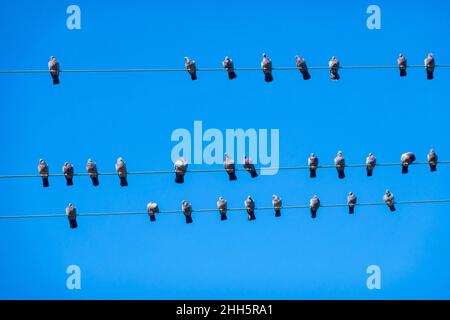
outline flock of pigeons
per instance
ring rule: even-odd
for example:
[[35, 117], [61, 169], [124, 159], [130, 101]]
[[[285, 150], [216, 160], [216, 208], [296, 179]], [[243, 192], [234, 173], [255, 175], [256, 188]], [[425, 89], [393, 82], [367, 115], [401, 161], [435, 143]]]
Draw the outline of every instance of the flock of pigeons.
[[[264, 72], [265, 82], [272, 82], [274, 79], [272, 73], [273, 68], [272, 66], [272, 62], [265, 53], [262, 54], [261, 69]], [[48, 68], [54, 84], [56, 85], [60, 83], [59, 74], [60, 76], [60, 67], [59, 63], [53, 55], [48, 63]], [[329, 60], [328, 65], [330, 72], [330, 76], [331, 80], [339, 80], [340, 78], [339, 72], [340, 64], [339, 60], [334, 56]], [[431, 80], [434, 78], [435, 60], [432, 53], [429, 53], [423, 62], [426, 69], [427, 79]], [[304, 80], [309, 80], [311, 77], [305, 59], [297, 55], [295, 56], [296, 62], [296, 66], [301, 73]], [[227, 56], [222, 62], [223, 68], [227, 71], [228, 77], [231, 80], [237, 78], [233, 60]], [[192, 80], [197, 80], [197, 68], [195, 60], [191, 60], [189, 57], [185, 57], [185, 67]], [[397, 63], [402, 77], [407, 75], [407, 60], [403, 54], [400, 54], [397, 60]]]

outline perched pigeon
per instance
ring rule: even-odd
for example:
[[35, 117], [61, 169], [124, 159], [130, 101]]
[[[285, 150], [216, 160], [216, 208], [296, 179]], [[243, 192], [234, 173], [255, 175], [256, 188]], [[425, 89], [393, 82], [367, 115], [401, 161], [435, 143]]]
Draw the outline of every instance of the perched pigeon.
[[338, 59], [334, 56], [333, 56], [329, 62], [330, 76], [331, 80], [339, 80], [340, 78], [339, 72], [338, 71], [340, 67], [340, 63]]
[[190, 203], [188, 201], [184, 200], [182, 202], [182, 210], [184, 214], [186, 219], [186, 223], [191, 223], [193, 222], [192, 217], [192, 207]]
[[62, 168], [64, 176], [65, 176], [66, 180], [66, 184], [67, 186], [71, 186], [73, 185], [74, 169], [73, 165], [69, 162], [65, 162]]
[[254, 220], [256, 219], [255, 214], [255, 204], [253, 200], [250, 195], [249, 195], [245, 201], [244, 203], [248, 214], [248, 220]]
[[424, 61], [424, 66], [425, 64], [427, 74], [427, 78], [428, 80], [432, 80], [434, 78], [435, 60], [432, 53], [429, 53], [427, 57]]
[[302, 75], [304, 80], [309, 80], [311, 77], [310, 72], [309, 74], [308, 69], [304, 58], [303, 58], [298, 55], [295, 56], [296, 60], [296, 65]]
[[227, 202], [223, 197], [219, 197], [217, 203], [217, 208], [220, 214], [221, 218], [221, 220], [227, 220]]
[[386, 204], [390, 209], [391, 212], [393, 212], [397, 209], [395, 209], [394, 200], [394, 195], [388, 190], [386, 190], [385, 195], [384, 193], [383, 199]]
[[335, 165], [337, 170], [339, 179], [341, 179], [345, 178], [345, 171], [344, 173], [345, 165], [345, 160], [343, 156], [341, 151], [338, 151], [337, 155], [334, 160]]
[[183, 158], [179, 158], [181, 159], [176, 160], [174, 164], [175, 174], [176, 172], [175, 182], [178, 183], [184, 183], [184, 176], [186, 172], [188, 166], [187, 161]]
[[316, 217], [317, 212], [320, 206], [320, 199], [316, 196], [318, 195], [314, 195], [313, 198], [310, 199], [310, 210], [312, 218], [315, 219]]
[[403, 174], [407, 174], [408, 172], [408, 166], [416, 160], [414, 153], [410, 152], [405, 152], [407, 153], [402, 154], [401, 159], [402, 168], [402, 172]]
[[223, 62], [223, 66], [228, 73], [228, 78], [231, 80], [237, 77], [237, 76], [234, 70], [234, 64], [232, 60], [232, 59], [227, 56], [224, 60]]
[[122, 158], [123, 157], [119, 157], [115, 165], [115, 168], [120, 180], [120, 185], [123, 187], [128, 186], [127, 177], [127, 172], [126, 165]]
[[230, 158], [229, 157], [227, 153], [225, 153], [224, 156], [224, 167], [229, 176], [229, 179], [230, 181], [237, 180], [237, 177], [235, 173], [235, 165], [234, 161]]
[[48, 64], [48, 68], [50, 72], [50, 74], [52, 78], [53, 84], [56, 85], [60, 84], [59, 76], [60, 72], [60, 67], [59, 63], [54, 56], [51, 56], [49, 61]]
[[68, 218], [71, 230], [72, 229], [74, 229], [78, 227], [77, 220], [76, 222], [77, 216], [77, 210], [75, 206], [71, 203], [70, 202], [66, 208], [66, 214]]
[[351, 192], [349, 192], [347, 199], [347, 203], [349, 207], [349, 214], [353, 214], [354, 212], [354, 208], [356, 204], [357, 200], [357, 197]]
[[272, 203], [275, 211], [275, 215], [276, 217], [280, 217], [281, 215], [282, 201], [281, 197], [277, 196], [278, 195], [273, 195], [272, 198]]
[[265, 76], [265, 82], [270, 82], [274, 80], [272, 74], [272, 63], [270, 59], [269, 60], [264, 52], [262, 55], [263, 58], [261, 62], [261, 69], [262, 69]]
[[310, 171], [310, 176], [311, 178], [315, 178], [316, 176], [316, 172], [319, 162], [319, 160], [317, 156], [313, 153], [311, 153], [309, 158], [308, 159], [308, 164]]
[[94, 187], [99, 185], [99, 181], [97, 167], [95, 162], [94, 162], [90, 159], [88, 159], [86, 167], [87, 172], [91, 179]]
[[368, 156], [366, 159], [366, 168], [367, 176], [371, 176], [373, 175], [373, 171], [376, 165], [376, 157], [371, 153], [370, 152]]
[[195, 60], [190, 60], [190, 58], [189, 57], [185, 57], [185, 67], [188, 72], [190, 75], [192, 80], [197, 80], [197, 76], [196, 73], [197, 71], [196, 64]]
[[38, 167], [38, 171], [42, 178], [43, 186], [44, 187], [49, 187], [49, 178], [48, 180], [49, 174], [49, 167], [45, 161], [46, 160], [40, 159], [39, 162]]
[[397, 61], [398, 67], [399, 65], [400, 76], [403, 77], [407, 75], [406, 68], [407, 70], [407, 59], [400, 53], [398, 58]]
[[437, 170], [438, 156], [435, 152], [434, 149], [431, 149], [428, 154], [427, 157], [427, 159], [429, 163], [430, 167], [430, 171], [433, 172]]
[[255, 167], [251, 160], [251, 159], [244, 155], [243, 158], [243, 166], [246, 171], [250, 173], [251, 177], [254, 178], [258, 176], [257, 172], [256, 171]]
[[147, 212], [150, 218], [151, 219], [149, 220], [153, 222], [156, 221], [155, 213], [160, 213], [158, 205], [156, 202], [149, 202], [147, 205]]

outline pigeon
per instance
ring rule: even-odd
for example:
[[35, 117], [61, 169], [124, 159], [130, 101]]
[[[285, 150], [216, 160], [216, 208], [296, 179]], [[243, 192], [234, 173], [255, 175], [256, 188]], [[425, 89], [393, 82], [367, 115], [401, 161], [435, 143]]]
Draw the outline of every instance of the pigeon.
[[406, 68], [407, 70], [407, 59], [400, 53], [398, 58], [397, 61], [398, 67], [399, 65], [400, 76], [403, 77], [407, 75]]
[[341, 179], [345, 178], [345, 171], [344, 173], [345, 165], [345, 160], [342, 154], [342, 151], [338, 151], [337, 155], [334, 160], [335, 165], [337, 170], [339, 179]]
[[190, 58], [189, 57], [185, 57], [185, 67], [189, 74], [190, 74], [191, 78], [191, 80], [197, 80], [197, 76], [196, 73], [197, 71], [196, 64], [195, 60], [190, 60]]
[[73, 185], [74, 169], [73, 165], [69, 162], [65, 162], [62, 168], [64, 176], [65, 176], [66, 180], [66, 184], [67, 186], [71, 186]]
[[272, 195], [272, 203], [275, 211], [275, 215], [276, 217], [280, 217], [281, 215], [282, 201], [281, 197], [280, 197], [276, 195]]
[[312, 218], [315, 219], [316, 217], [317, 212], [320, 206], [320, 199], [316, 196], [318, 195], [314, 195], [310, 200], [310, 210]]
[[270, 59], [269, 60], [264, 52], [262, 55], [263, 58], [261, 62], [261, 68], [265, 76], [265, 82], [270, 82], [274, 80], [272, 74], [272, 63]]
[[179, 158], [181, 159], [176, 160], [174, 164], [175, 174], [176, 172], [175, 182], [180, 184], [183, 183], [184, 183], [184, 176], [186, 172], [188, 166], [187, 161], [183, 158]]
[[429, 53], [427, 57], [424, 61], [424, 66], [425, 64], [427, 74], [427, 78], [428, 80], [432, 80], [434, 78], [435, 60], [432, 53]]
[[367, 176], [371, 176], [373, 175], [373, 171], [376, 165], [376, 157], [371, 153], [370, 152], [366, 159], [366, 168]]
[[237, 76], [234, 70], [234, 64], [232, 59], [227, 56], [224, 60], [223, 62], [223, 66], [227, 72], [228, 74], [228, 78], [231, 80], [237, 77]]
[[184, 200], [182, 202], [182, 210], [184, 214], [186, 219], [186, 223], [191, 223], [193, 222], [192, 217], [192, 207], [190, 203], [188, 201]]
[[86, 167], [87, 172], [91, 179], [94, 187], [99, 185], [99, 181], [97, 167], [95, 162], [94, 162], [90, 159], [88, 159]]
[[40, 159], [39, 162], [38, 167], [38, 171], [42, 178], [43, 187], [49, 187], [49, 178], [48, 180], [49, 174], [49, 167], [45, 161], [46, 160]]
[[416, 160], [414, 153], [410, 152], [405, 152], [407, 153], [402, 154], [401, 158], [402, 172], [403, 174], [407, 174], [408, 172], [408, 166]]
[[71, 203], [70, 202], [66, 208], [66, 214], [68, 218], [70, 227], [72, 229], [74, 229], [78, 227], [77, 220], [76, 222], [77, 216], [77, 210], [75, 206]]
[[356, 204], [357, 200], [357, 197], [351, 192], [349, 192], [347, 199], [347, 203], [349, 207], [349, 214], [353, 214], [354, 212], [354, 208]]
[[334, 56], [333, 56], [329, 62], [330, 76], [331, 80], [339, 80], [340, 78], [338, 71], [340, 67], [340, 63], [338, 59]]
[[308, 164], [310, 171], [310, 176], [311, 178], [315, 178], [316, 176], [316, 172], [319, 162], [319, 160], [317, 156], [313, 153], [311, 153], [309, 158], [308, 159]]
[[237, 180], [237, 177], [235, 171], [235, 164], [233, 160], [229, 158], [228, 154], [226, 152], [224, 155], [224, 167], [229, 176], [229, 180], [232, 181]]
[[147, 212], [150, 218], [151, 223], [152, 222], [156, 221], [155, 213], [160, 213], [158, 205], [156, 202], [149, 202], [147, 205]]
[[243, 158], [243, 166], [246, 171], [250, 173], [251, 177], [254, 178], [258, 176], [257, 172], [256, 171], [255, 167], [251, 160], [251, 159], [244, 155]]
[[217, 203], [217, 208], [220, 214], [221, 218], [221, 220], [227, 220], [227, 202], [223, 197], [219, 197]]
[[295, 56], [296, 60], [296, 65], [302, 75], [304, 80], [309, 80], [311, 77], [310, 72], [309, 74], [308, 69], [304, 58], [303, 58], [298, 55]]
[[115, 165], [115, 168], [120, 180], [120, 185], [123, 187], [128, 186], [127, 177], [127, 171], [125, 162], [124, 162], [122, 157], [119, 157]]
[[50, 72], [50, 74], [52, 78], [53, 84], [56, 85], [60, 84], [59, 76], [60, 72], [60, 67], [59, 63], [54, 56], [51, 56], [49, 61], [48, 64], [48, 68]]
[[394, 203], [394, 195], [388, 190], [386, 190], [385, 195], [384, 193], [383, 199], [386, 204], [390, 209], [391, 213], [392, 212], [396, 211]]
[[434, 149], [431, 149], [428, 154], [427, 157], [428, 162], [430, 166], [430, 171], [433, 172], [437, 171], [438, 156], [435, 152]]
[[254, 220], [256, 220], [255, 213], [255, 204], [253, 200], [250, 195], [249, 195], [245, 201], [244, 200], [245, 207], [247, 211], [248, 215], [248, 219], [249, 221]]

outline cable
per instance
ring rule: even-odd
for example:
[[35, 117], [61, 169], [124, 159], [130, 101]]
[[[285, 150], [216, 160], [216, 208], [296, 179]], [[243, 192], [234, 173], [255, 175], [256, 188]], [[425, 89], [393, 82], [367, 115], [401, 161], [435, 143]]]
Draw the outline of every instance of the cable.
[[[256, 168], [254, 169], [264, 171], [279, 170], [305, 170], [309, 169], [309, 166], [285, 166], [283, 167], [263, 167]], [[175, 174], [175, 170], [159, 170], [155, 171], [145, 171], [127, 172], [128, 175], [141, 175], [164, 174]], [[41, 174], [24, 174], [22, 175], [0, 175], [0, 179], [26, 178], [30, 178], [41, 177]], [[196, 173], [219, 172], [225, 172], [224, 168], [216, 168], [212, 169], [202, 169], [186, 170], [187, 173]], [[401, 163], [380, 163], [375, 165], [375, 167], [402, 166]], [[347, 164], [344, 168], [357, 168], [366, 167], [366, 164]], [[100, 173], [99, 171], [98, 176], [116, 176], [118, 172], [106, 172]], [[316, 169], [329, 169], [336, 168], [336, 165], [319, 165]], [[429, 165], [429, 162], [414, 162], [409, 166], [414, 165]], [[89, 176], [89, 173], [74, 173], [74, 177], [81, 176]], [[65, 174], [48, 174], [48, 177], [63, 177]], [[450, 161], [438, 161], [437, 164], [450, 164]], [[241, 168], [235, 168], [236, 172], [246, 171], [245, 169]]]
[[[76, 215], [78, 216], [115, 216], [138, 215], [148, 215], [148, 212], [137, 211], [126, 212], [82, 213]], [[24, 215], [4, 216], [0, 216], [0, 219], [14, 219], [37, 218], [47, 218], [68, 217], [64, 214], [37, 214], [33, 215]], [[439, 200], [423, 200], [397, 201], [394, 202], [395, 205], [424, 204], [435, 203], [450, 203], [450, 199], [441, 199]], [[291, 209], [305, 209], [311, 207], [308, 205], [293, 205], [291, 206], [282, 206], [282, 210]], [[357, 203], [356, 206], [385, 206], [385, 202], [372, 202], [370, 203]], [[348, 207], [348, 204], [321, 204], [320, 207], [330, 208], [333, 207]], [[193, 213], [219, 212], [217, 208], [214, 209], [200, 209], [192, 210]], [[158, 213], [161, 214], [183, 213], [182, 210], [163, 210]], [[254, 210], [268, 211], [266, 210], [275, 210], [272, 206], [270, 207], [258, 207]], [[245, 211], [245, 208], [230, 208], [226, 211]]]
[[[150, 73], [157, 72], [155, 73], [168, 72], [188, 72], [185, 68], [131, 68], [127, 69], [76, 69], [60, 70], [61, 73]], [[0, 74], [28, 74], [49, 73], [49, 70], [0, 70]], [[384, 66], [342, 66], [338, 68], [341, 69], [391, 69], [395, 69], [399, 68], [398, 65], [394, 66]], [[196, 72], [226, 72], [225, 68], [198, 68]], [[234, 71], [261, 71], [261, 68], [251, 67], [243, 67], [239, 68], [234, 68]], [[300, 70], [296, 67], [273, 67], [272, 70], [284, 71], [293, 70]], [[329, 70], [329, 67], [308, 67], [308, 70]], [[442, 65], [435, 65], [435, 68], [450, 68], [449, 64], [444, 64]], [[423, 65], [411, 65], [406, 68], [427, 68]]]

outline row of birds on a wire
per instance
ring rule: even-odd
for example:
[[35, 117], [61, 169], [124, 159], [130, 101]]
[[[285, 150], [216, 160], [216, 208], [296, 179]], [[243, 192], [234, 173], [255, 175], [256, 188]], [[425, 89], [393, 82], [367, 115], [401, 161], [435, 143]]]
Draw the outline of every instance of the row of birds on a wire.
[[[272, 74], [273, 68], [271, 58], [270, 60], [264, 52], [260, 66], [263, 73], [265, 82], [272, 82], [274, 79]], [[48, 64], [48, 68], [54, 84], [60, 84], [59, 76], [61, 71], [59, 61], [52, 55]], [[338, 58], [334, 56], [328, 61], [328, 65], [331, 80], [339, 80], [340, 78], [339, 70], [341, 66]], [[301, 73], [304, 80], [309, 80], [311, 77], [306, 61], [303, 57], [296, 55], [296, 67]], [[435, 62], [433, 54], [429, 53], [424, 61], [424, 66], [426, 70], [427, 79], [430, 80], [434, 78]], [[224, 58], [222, 64], [224, 69], [227, 73], [230, 80], [237, 78], [237, 76], [233, 60], [228, 56]], [[197, 65], [195, 60], [185, 57], [185, 70], [189, 73], [191, 80], [197, 80]], [[400, 54], [397, 60], [400, 76], [403, 77], [407, 75], [407, 58], [402, 54]]]
[[[183, 158], [179, 158], [174, 163], [175, 183], [184, 183], [185, 174], [188, 172], [188, 162]], [[127, 179], [128, 173], [126, 164], [122, 157], [119, 157], [116, 162], [115, 167], [116, 172], [120, 180], [120, 186], [125, 187], [129, 185]], [[92, 181], [93, 186], [99, 186], [99, 174], [96, 163], [89, 158], [86, 165], [86, 170], [88, 175]], [[227, 153], [224, 153], [224, 168], [228, 175], [230, 181], [237, 180], [235, 161], [229, 157]], [[49, 187], [49, 174], [50, 176], [49, 166], [44, 159], [40, 159], [38, 166], [38, 174], [42, 177], [43, 187]], [[345, 178], [345, 171], [346, 163], [342, 151], [339, 151], [334, 159], [334, 164], [336, 168], [339, 179]], [[408, 168], [416, 159], [414, 152], [406, 152], [401, 155], [401, 166], [403, 175], [408, 173]], [[73, 185], [73, 180], [75, 173], [73, 164], [69, 162], [65, 162], [62, 168], [63, 175], [65, 176], [67, 186]], [[316, 172], [319, 166], [319, 158], [312, 152], [308, 159], [308, 165], [310, 172], [310, 177], [314, 179], [317, 175]], [[243, 155], [243, 169], [249, 173], [252, 178], [256, 178], [258, 174], [254, 164], [249, 157]], [[377, 164], [377, 160], [374, 154], [370, 153], [366, 159], [366, 172], [367, 176], [372, 176], [375, 168]], [[432, 148], [427, 155], [427, 160], [429, 164], [431, 172], [437, 171], [438, 155]]]
[[[70, 202], [66, 208], [66, 214], [68, 218], [70, 227], [73, 229], [78, 227], [77, 218], [77, 208]], [[255, 202], [250, 195], [244, 200], [244, 207], [247, 213], [249, 222], [250, 221], [256, 220], [255, 209]], [[226, 199], [222, 197], [219, 197], [216, 203], [218, 211], [220, 215], [220, 220], [227, 220], [228, 203]], [[185, 223], [193, 223], [192, 214], [193, 211], [191, 203], [185, 200], [182, 200], [181, 210], [185, 217]], [[316, 194], [309, 200], [309, 207], [311, 215], [311, 218], [316, 219], [318, 210], [321, 205], [320, 199]], [[157, 202], [149, 202], [147, 205], [147, 212], [151, 222], [156, 221], [156, 214], [161, 212]], [[383, 196], [383, 200], [391, 212], [396, 211], [394, 198], [394, 194], [388, 190], [386, 190]], [[274, 211], [276, 217], [280, 217], [283, 206], [282, 199], [280, 196], [274, 195], [272, 197], [272, 204]], [[349, 214], [354, 214], [355, 207], [357, 204], [357, 198], [355, 194], [349, 191], [347, 199], [348, 210]]]

